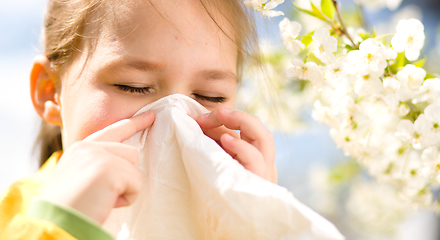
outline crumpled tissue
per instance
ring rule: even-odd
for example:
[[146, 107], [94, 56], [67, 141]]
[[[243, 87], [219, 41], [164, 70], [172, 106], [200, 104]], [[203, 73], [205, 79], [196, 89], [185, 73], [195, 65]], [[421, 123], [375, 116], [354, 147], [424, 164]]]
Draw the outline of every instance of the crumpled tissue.
[[174, 94], [161, 99], [142, 108], [135, 115], [149, 110], [156, 114], [156, 120], [150, 128], [136, 134], [125, 142], [139, 149], [140, 153], [139, 168], [142, 174], [142, 188], [138, 199], [129, 207], [114, 209], [103, 226], [119, 240], [171, 239], [207, 239], [211, 240], [222, 239], [292, 239], [335, 240], [344, 239], [334, 225], [301, 203], [285, 188], [272, 183], [248, 171], [228, 154], [213, 140], [204, 134], [197, 123], [188, 114], [197, 116], [209, 111], [192, 98], [179, 94]]

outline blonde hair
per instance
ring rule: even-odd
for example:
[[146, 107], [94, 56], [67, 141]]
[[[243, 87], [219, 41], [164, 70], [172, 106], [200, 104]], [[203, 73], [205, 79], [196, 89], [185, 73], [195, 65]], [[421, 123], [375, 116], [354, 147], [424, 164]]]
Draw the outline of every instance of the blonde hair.
[[[81, 54], [81, 50], [85, 49], [86, 43], [93, 52], [93, 46], [99, 36], [99, 32], [100, 26], [108, 21], [109, 12], [115, 9], [120, 4], [128, 0], [49, 0], [46, 14], [44, 22], [43, 37], [44, 54], [50, 61], [53, 68], [59, 72], [63, 72], [74, 61], [76, 54]], [[243, 70], [245, 59], [258, 59], [257, 54], [258, 45], [257, 40], [257, 35], [252, 14], [248, 9], [244, 7], [241, 0], [198, 0], [213, 21], [225, 35], [237, 45], [238, 49], [238, 55], [237, 74], [240, 81]], [[61, 133], [60, 127], [43, 121], [40, 130], [35, 146], [40, 149], [40, 165], [42, 165], [50, 156], [55, 151], [62, 150]], [[228, 28], [233, 30], [233, 36], [225, 32], [220, 25], [216, 14], [220, 14], [222, 18], [228, 20], [226, 23]], [[54, 83], [58, 86], [62, 83]]]

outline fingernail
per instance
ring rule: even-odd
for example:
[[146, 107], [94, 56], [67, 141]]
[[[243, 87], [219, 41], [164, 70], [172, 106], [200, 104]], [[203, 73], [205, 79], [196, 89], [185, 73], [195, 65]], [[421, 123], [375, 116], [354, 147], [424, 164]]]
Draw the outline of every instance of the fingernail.
[[149, 118], [151, 114], [152, 115], [155, 114], [151, 111], [147, 111], [143, 113], [145, 118]]
[[235, 138], [233, 137], [229, 134], [225, 133], [223, 138], [225, 138], [223, 139], [227, 141], [231, 141]]
[[232, 109], [224, 108], [223, 111], [225, 114], [228, 114], [232, 112]]
[[201, 119], [204, 119], [208, 118], [209, 114], [210, 116], [210, 113], [206, 113], [201, 115]]

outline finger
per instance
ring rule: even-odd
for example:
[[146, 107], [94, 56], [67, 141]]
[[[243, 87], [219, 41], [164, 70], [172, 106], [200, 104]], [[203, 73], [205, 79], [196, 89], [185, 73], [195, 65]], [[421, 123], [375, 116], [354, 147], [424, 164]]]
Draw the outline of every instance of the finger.
[[196, 117], [190, 116], [194, 118], [201, 127], [203, 129], [210, 129], [222, 126], [223, 125], [217, 117], [216, 118], [217, 112], [219, 110], [215, 110], [215, 111], [203, 114], [199, 116]]
[[[227, 133], [231, 135], [236, 138], [240, 138], [240, 136], [236, 131], [229, 129], [221, 125], [217, 127], [205, 128], [207, 127], [203, 128], [204, 127], [200, 126], [205, 135], [206, 135], [214, 140], [219, 143], [220, 143], [220, 137], [225, 133]], [[198, 116], [188, 115], [191, 117], [199, 123], [200, 116]]]
[[204, 134], [218, 142], [219, 142], [222, 135], [226, 133], [234, 137], [235, 138], [240, 138], [240, 135], [235, 131], [222, 126], [219, 127], [210, 129], [202, 129], [204, 133]]
[[243, 167], [256, 174], [264, 178], [265, 178], [266, 168], [266, 164], [262, 154], [261, 154], [259, 150], [244, 140], [235, 138], [228, 134], [224, 134], [221, 138], [221, 143], [224, 149], [235, 159], [241, 163]]
[[227, 128], [247, 132], [247, 136], [252, 140], [256, 140], [264, 137], [265, 131], [259, 131], [256, 129], [266, 129], [258, 117], [252, 115], [238, 110], [220, 108], [210, 113], [201, 115], [197, 119], [197, 121], [202, 128], [210, 129], [218, 127], [223, 125]]
[[93, 141], [122, 142], [126, 140], [138, 132], [144, 130], [149, 127], [153, 124], [155, 118], [155, 114], [149, 111], [144, 113], [143, 113], [136, 116], [128, 119], [124, 119], [110, 125], [101, 130], [97, 131], [83, 140], [89, 141]]
[[139, 194], [141, 187], [142, 182], [141, 179], [141, 175], [138, 169], [130, 165], [128, 166], [124, 164], [120, 165], [121, 170], [121, 176], [116, 184], [117, 184], [116, 189], [118, 197], [113, 207], [119, 207], [128, 206], [132, 204], [137, 198]]
[[241, 130], [240, 134], [242, 139], [248, 142], [258, 149], [262, 153], [265, 160], [272, 162], [275, 160], [275, 149], [273, 136], [271, 132], [265, 127], [259, 118], [253, 115], [237, 110], [227, 111], [227, 108], [222, 110], [218, 111], [217, 116], [220, 121], [228, 128]]
[[135, 147], [120, 143], [112, 142], [93, 142], [93, 143], [109, 152], [110, 153], [128, 161], [131, 164], [137, 167], [138, 166], [139, 152]]
[[229, 109], [219, 109], [210, 113], [198, 117], [197, 120], [202, 129], [211, 129], [223, 125], [227, 128], [241, 131], [241, 138], [250, 143], [262, 152], [265, 159], [269, 161], [274, 161], [275, 157], [275, 150], [273, 136], [271, 132], [264, 126], [259, 118], [250, 114], [241, 111]]
[[114, 208], [124, 207], [129, 206], [134, 203], [134, 202], [137, 198], [139, 194], [137, 191], [136, 193], [132, 193], [119, 196], [114, 206]]

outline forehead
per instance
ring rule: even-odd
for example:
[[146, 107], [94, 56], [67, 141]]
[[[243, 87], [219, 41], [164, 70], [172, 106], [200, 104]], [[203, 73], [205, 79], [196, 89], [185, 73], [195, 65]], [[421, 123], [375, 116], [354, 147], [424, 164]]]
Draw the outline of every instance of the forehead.
[[[126, 50], [136, 52], [140, 48], [152, 50], [163, 50], [167, 51], [178, 48], [184, 44], [189, 46], [203, 43], [207, 46], [216, 48], [220, 50], [224, 53], [233, 54], [237, 54], [237, 47], [233, 40], [236, 35], [226, 18], [216, 9], [207, 10], [210, 6], [205, 6], [198, 0], [162, 0], [130, 1], [126, 0], [116, 4], [107, 4], [106, 20], [102, 26], [100, 37], [98, 39], [98, 43], [115, 46], [122, 47]], [[166, 50], [161, 48], [166, 46]]]
[[[105, 11], [111, 21], [110, 26], [119, 33], [123, 35], [130, 33], [133, 28], [145, 24], [150, 25], [159, 24], [164, 21], [171, 24], [177, 29], [190, 27], [193, 28], [206, 28], [211, 31], [215, 31], [219, 30], [218, 25], [212, 20], [211, 15], [225, 31], [230, 31], [225, 27], [226, 21], [218, 9], [210, 9], [215, 5], [209, 1], [192, 0], [123, 0], [116, 3], [110, 0], [104, 7]], [[219, 5], [214, 6], [219, 7]]]

